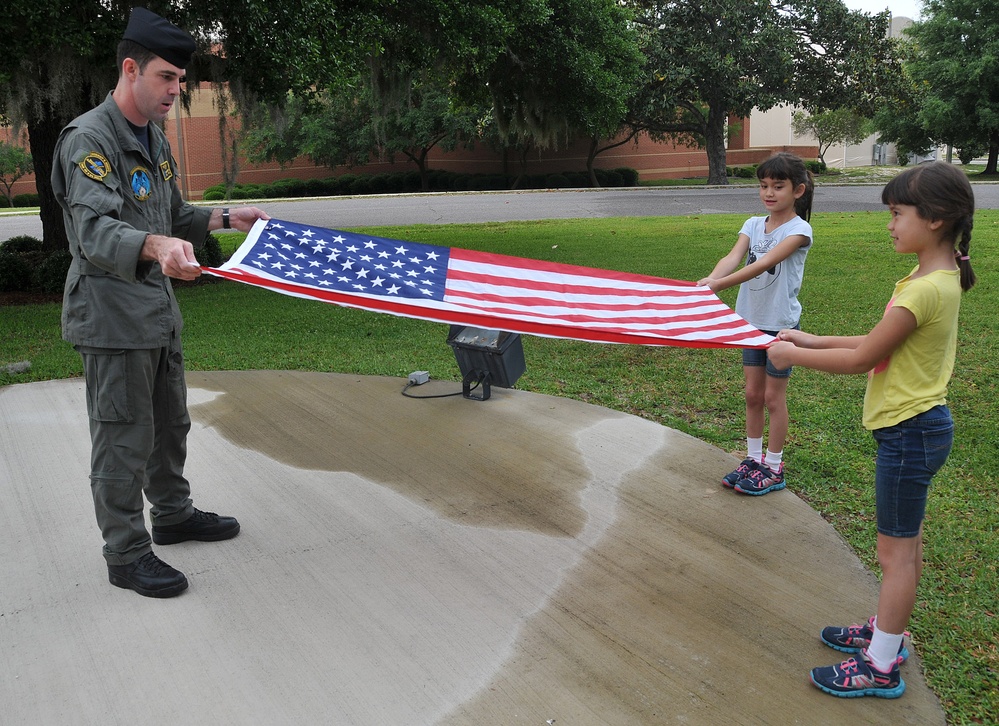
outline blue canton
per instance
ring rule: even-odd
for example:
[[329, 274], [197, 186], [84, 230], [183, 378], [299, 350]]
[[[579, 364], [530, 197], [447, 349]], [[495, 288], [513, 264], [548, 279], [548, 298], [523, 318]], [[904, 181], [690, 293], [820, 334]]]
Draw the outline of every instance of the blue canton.
[[443, 300], [449, 254], [448, 248], [319, 228], [313, 228], [284, 221], [276, 221], [267, 225], [242, 261], [244, 265], [291, 283], [356, 294], [361, 293], [413, 299]]

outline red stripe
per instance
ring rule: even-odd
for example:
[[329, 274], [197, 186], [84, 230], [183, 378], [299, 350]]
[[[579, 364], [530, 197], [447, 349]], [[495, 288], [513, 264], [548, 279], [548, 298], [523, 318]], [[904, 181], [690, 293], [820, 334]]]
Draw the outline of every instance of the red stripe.
[[[450, 258], [469, 262], [489, 264], [517, 269], [533, 270], [568, 276], [577, 276], [581, 274], [611, 281], [627, 281], [663, 287], [664, 278], [588, 267], [509, 256], [493, 253], [475, 251], [458, 248], [450, 248]], [[698, 286], [692, 281], [668, 280], [670, 285], [693, 288]]]

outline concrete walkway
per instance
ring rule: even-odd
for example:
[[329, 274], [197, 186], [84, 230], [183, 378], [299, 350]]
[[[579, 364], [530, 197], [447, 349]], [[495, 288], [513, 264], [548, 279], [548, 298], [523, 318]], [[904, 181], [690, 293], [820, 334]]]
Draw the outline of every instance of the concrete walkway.
[[[807, 683], [808, 669], [842, 659], [817, 639], [821, 625], [859, 621], [872, 612], [878, 584], [826, 521], [788, 490], [757, 498], [736, 495], [718, 482], [737, 462], [713, 446], [645, 420], [570, 400], [495, 387], [489, 401], [406, 398], [401, 379], [294, 372], [190, 373], [192, 417], [188, 471], [198, 507], [239, 517], [243, 530], [233, 541], [160, 546], [156, 553], [189, 575], [190, 589], [173, 600], [147, 599], [108, 584], [87, 481], [89, 445], [81, 379], [0, 387], [0, 553], [0, 722], [13, 725], [216, 724], [559, 726], [673, 724], [944, 724], [943, 712], [922, 678], [918, 650], [902, 668], [909, 690], [898, 700], [831, 698]], [[423, 395], [457, 390], [460, 384], [433, 381], [410, 392]]]

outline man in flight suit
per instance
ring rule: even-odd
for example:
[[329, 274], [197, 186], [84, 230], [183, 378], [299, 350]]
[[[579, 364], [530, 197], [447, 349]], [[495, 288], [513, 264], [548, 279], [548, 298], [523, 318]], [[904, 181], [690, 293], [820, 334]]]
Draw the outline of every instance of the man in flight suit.
[[[83, 361], [92, 445], [90, 478], [97, 520], [105, 542], [103, 550], [111, 584], [153, 597], [171, 597], [188, 588], [187, 577], [155, 556], [151, 544], [166, 545], [188, 540], [217, 541], [234, 537], [240, 530], [236, 519], [193, 508], [189, 483], [183, 474], [190, 423], [181, 339], [182, 320], [169, 277], [193, 281], [201, 272], [194, 253], [212, 230], [233, 228], [245, 232], [267, 215], [257, 208], [213, 209], [194, 207], [183, 200], [177, 185], [175, 162], [160, 123], [169, 115], [195, 48], [193, 37], [149, 10], [134, 8], [118, 50], [118, 83], [102, 104], [74, 120], [63, 131], [56, 146], [52, 177], [53, 188], [63, 212], [73, 260], [65, 283], [62, 323], [63, 338], [75, 346]], [[143, 519], [143, 492], [150, 503], [151, 541]]]

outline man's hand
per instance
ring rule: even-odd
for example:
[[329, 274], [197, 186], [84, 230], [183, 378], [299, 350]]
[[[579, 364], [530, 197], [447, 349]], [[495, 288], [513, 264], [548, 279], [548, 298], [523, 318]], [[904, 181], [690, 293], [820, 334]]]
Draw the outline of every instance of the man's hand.
[[[248, 233], [258, 219], [267, 220], [271, 217], [257, 207], [241, 207], [229, 210], [229, 220], [230, 228], [236, 230]], [[224, 229], [222, 214], [222, 209], [214, 209], [209, 222], [209, 230], [213, 231], [215, 230]]]
[[194, 254], [194, 247], [190, 242], [177, 238], [160, 235], [148, 235], [140, 253], [140, 259], [158, 262], [164, 274], [172, 278], [191, 281], [201, 275], [201, 268]]

